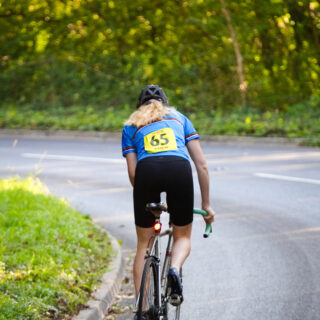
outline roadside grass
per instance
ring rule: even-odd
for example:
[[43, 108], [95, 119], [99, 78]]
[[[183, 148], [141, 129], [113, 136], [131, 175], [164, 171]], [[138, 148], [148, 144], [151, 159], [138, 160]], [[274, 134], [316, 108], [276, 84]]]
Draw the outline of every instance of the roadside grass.
[[228, 114], [220, 110], [209, 113], [202, 112], [194, 113], [189, 115], [190, 119], [194, 124], [197, 130], [201, 133], [207, 135], [245, 136], [264, 137], [275, 137], [298, 138], [302, 138], [306, 139], [306, 144], [310, 146], [320, 146], [320, 107], [316, 107], [300, 105], [296, 105], [285, 111], [279, 112], [278, 110], [262, 112], [251, 108], [239, 108], [234, 110]]
[[25, 179], [15, 178], [0, 180], [0, 316], [1, 320], [69, 319], [82, 308], [93, 290], [98, 286], [102, 275], [107, 269], [112, 253], [110, 241], [102, 230], [92, 223], [91, 219], [71, 208], [65, 200], [54, 197], [42, 183], [36, 178], [31, 176]]
[[[205, 135], [253, 136], [260, 137], [276, 137], [299, 138], [306, 138], [309, 145], [314, 146], [320, 146], [320, 106], [316, 103], [309, 103], [303, 104], [299, 104], [288, 107], [286, 111], [272, 110], [266, 111], [262, 111], [252, 108], [236, 108], [230, 111], [226, 110], [200, 111], [185, 114], [189, 117], [200, 134]], [[21, 107], [10, 106], [0, 107], [0, 128], [17, 129], [62, 130], [99, 131], [122, 131], [123, 123], [134, 109], [128, 106], [116, 108], [106, 108], [87, 106], [88, 107], [74, 106], [63, 108], [55, 108], [41, 109], [26, 105]]]

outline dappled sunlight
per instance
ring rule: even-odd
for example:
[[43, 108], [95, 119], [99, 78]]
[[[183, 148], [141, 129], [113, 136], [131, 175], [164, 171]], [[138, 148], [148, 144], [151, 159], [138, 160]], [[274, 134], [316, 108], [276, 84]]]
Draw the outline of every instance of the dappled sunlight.
[[50, 194], [49, 190], [40, 180], [40, 179], [34, 176], [30, 176], [25, 179], [21, 179], [18, 175], [13, 178], [2, 180], [0, 180], [0, 191], [22, 189], [29, 192], [33, 194], [44, 194], [48, 195]]

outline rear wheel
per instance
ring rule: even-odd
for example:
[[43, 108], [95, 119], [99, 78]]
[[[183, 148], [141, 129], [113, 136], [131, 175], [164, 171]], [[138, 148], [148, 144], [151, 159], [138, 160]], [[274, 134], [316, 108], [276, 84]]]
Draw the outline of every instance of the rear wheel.
[[159, 319], [159, 304], [158, 293], [159, 291], [157, 277], [157, 263], [154, 257], [148, 257], [145, 264], [143, 272], [141, 284], [138, 301], [137, 319], [141, 320], [143, 315], [147, 319], [155, 319], [153, 320]]

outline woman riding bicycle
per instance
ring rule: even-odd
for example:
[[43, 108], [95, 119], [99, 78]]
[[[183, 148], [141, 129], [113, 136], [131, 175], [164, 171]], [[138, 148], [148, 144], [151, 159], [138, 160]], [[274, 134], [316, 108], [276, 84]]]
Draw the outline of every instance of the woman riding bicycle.
[[171, 265], [168, 275], [168, 285], [173, 293], [179, 296], [182, 303], [182, 288], [179, 271], [190, 252], [190, 241], [193, 216], [194, 198], [192, 172], [188, 152], [197, 170], [202, 200], [202, 208], [209, 214], [204, 217], [205, 223], [212, 223], [214, 219], [214, 212], [210, 205], [209, 192], [209, 176], [206, 162], [198, 140], [199, 136], [188, 118], [173, 108], [168, 107], [168, 100], [163, 90], [157, 85], [147, 85], [141, 92], [138, 100], [137, 109], [126, 122], [122, 134], [122, 144], [123, 156], [126, 157], [129, 178], [133, 188], [135, 221], [137, 237], [137, 250], [133, 266], [136, 295], [138, 295], [144, 263], [144, 258], [149, 240], [153, 233], [154, 216], [145, 209], [146, 204], [152, 202], [160, 202], [160, 192], [166, 192], [168, 211], [171, 216], [174, 241], [172, 252]]

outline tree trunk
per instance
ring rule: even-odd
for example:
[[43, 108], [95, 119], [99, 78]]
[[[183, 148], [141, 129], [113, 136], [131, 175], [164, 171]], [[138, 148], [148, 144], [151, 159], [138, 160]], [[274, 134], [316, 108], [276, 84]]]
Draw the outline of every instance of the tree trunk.
[[310, 1], [308, 5], [308, 10], [309, 14], [310, 22], [312, 30], [313, 39], [314, 43], [314, 45], [318, 53], [320, 53], [319, 35], [319, 30], [318, 32], [317, 24], [315, 20], [315, 13], [313, 8], [312, 7]]
[[220, 2], [222, 6], [222, 13], [223, 13], [225, 17], [227, 22], [227, 26], [231, 36], [233, 44], [237, 62], [237, 71], [239, 79], [240, 84], [239, 87], [242, 103], [244, 106], [246, 103], [246, 92], [247, 86], [245, 82], [245, 78], [243, 68], [243, 58], [241, 54], [239, 45], [235, 31], [233, 27], [229, 11], [228, 11], [225, 0], [220, 0]]

